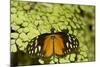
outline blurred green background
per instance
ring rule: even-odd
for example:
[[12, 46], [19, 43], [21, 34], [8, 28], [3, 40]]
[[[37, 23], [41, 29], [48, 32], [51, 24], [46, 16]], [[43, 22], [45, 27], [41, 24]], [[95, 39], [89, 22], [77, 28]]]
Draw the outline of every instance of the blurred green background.
[[[26, 54], [26, 48], [28, 43], [35, 37], [41, 34], [46, 33], [50, 33], [50, 30], [53, 26], [56, 30], [60, 31], [64, 29], [68, 29], [70, 34], [71, 34], [75, 35], [78, 39], [79, 40], [79, 44], [80, 48], [79, 47], [80, 54], [78, 54], [77, 59], [79, 59], [75, 62], [86, 62], [95, 61], [95, 6], [87, 5], [82, 5], [68, 4], [64, 4], [48, 3], [30, 2], [20, 2], [15, 0], [11, 0], [11, 35], [11, 65], [21, 65], [38, 64], [45, 64], [44, 61], [38, 58], [34, 59], [30, 57], [30, 56]], [[60, 58], [60, 63], [69, 63], [73, 61], [75, 61], [75, 54], [69, 54], [71, 55], [66, 55], [66, 57]], [[50, 61], [47, 62], [52, 63], [53, 63], [52, 59], [52, 57]], [[57, 59], [54, 60], [58, 61]]]

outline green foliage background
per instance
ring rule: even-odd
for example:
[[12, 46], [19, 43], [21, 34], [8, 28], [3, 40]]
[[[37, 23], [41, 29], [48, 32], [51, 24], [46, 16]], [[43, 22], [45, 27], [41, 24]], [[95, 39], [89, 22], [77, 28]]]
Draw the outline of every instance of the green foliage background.
[[[95, 6], [83, 5], [65, 4], [48, 3], [30, 2], [20, 2], [15, 0], [11, 0], [11, 54], [14, 53], [16, 53], [18, 50], [16, 46], [17, 45], [19, 49], [20, 50], [24, 52], [27, 50], [25, 49], [28, 43], [31, 40], [35, 37], [41, 34], [45, 33], [49, 33], [51, 28], [53, 27], [58, 31], [60, 31], [64, 29], [68, 29], [70, 34], [71, 34], [75, 35], [78, 39], [80, 44], [80, 53], [77, 58], [79, 59], [75, 62], [77, 62], [94, 61], [95, 59]], [[70, 54], [65, 57], [60, 59], [60, 63], [70, 63], [70, 62], [75, 60], [75, 54]], [[29, 62], [26, 63], [26, 65], [31, 63], [35, 63], [36, 60], [39, 60], [40, 65], [45, 63], [40, 59], [33, 60], [34, 61], [30, 62], [31, 60], [26, 57], [25, 56]], [[51, 59], [50, 63], [53, 63]], [[21, 63], [18, 64], [21, 65]], [[23, 58], [22, 56], [21, 58]], [[55, 60], [57, 60], [56, 58]]]

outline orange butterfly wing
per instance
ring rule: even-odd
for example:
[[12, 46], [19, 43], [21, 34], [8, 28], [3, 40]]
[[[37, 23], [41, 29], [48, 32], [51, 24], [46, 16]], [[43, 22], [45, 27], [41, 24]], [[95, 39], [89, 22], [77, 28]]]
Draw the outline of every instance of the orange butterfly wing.
[[[64, 44], [62, 39], [61, 36], [56, 34], [57, 35], [53, 35], [55, 36], [54, 39], [54, 44], [53, 43], [53, 39], [51, 37], [53, 36], [50, 35], [45, 37], [43, 49], [44, 55], [44, 57], [50, 57], [53, 53], [53, 51], [54, 50], [54, 54], [59, 55], [63, 55], [63, 53], [64, 45], [62, 44]], [[53, 48], [53, 44], [54, 45], [54, 49]]]
[[60, 35], [55, 35], [54, 44], [55, 50], [54, 50], [56, 55], [63, 55], [64, 53], [63, 54], [64, 45], [63, 41]]

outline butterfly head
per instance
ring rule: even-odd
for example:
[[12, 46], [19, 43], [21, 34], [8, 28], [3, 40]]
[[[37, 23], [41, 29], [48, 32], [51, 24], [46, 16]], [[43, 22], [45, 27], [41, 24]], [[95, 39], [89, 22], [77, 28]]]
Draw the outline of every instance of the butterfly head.
[[53, 35], [55, 32], [55, 28], [51, 28], [51, 30], [50, 30]]

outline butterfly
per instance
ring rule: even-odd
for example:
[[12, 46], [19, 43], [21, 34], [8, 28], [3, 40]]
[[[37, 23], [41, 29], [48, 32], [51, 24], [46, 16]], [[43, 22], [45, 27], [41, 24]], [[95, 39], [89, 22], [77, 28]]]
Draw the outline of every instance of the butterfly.
[[55, 32], [55, 30], [53, 27], [51, 30], [51, 33], [45, 33], [38, 36], [32, 39], [29, 43], [27, 47], [27, 52], [30, 56], [34, 57], [38, 56], [36, 57], [45, 58], [49, 58], [53, 56], [53, 57], [57, 56], [58, 57], [62, 57], [69, 54], [73, 53], [77, 53], [79, 48], [79, 42], [75, 35], [69, 33], [68, 29], [66, 30], [61, 31], [63, 32]]

